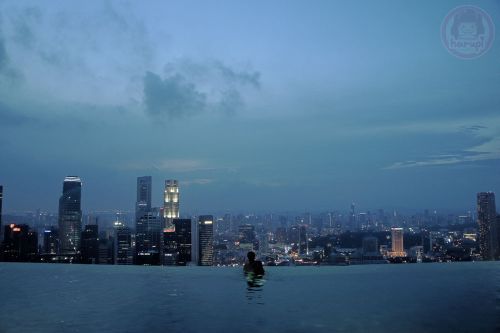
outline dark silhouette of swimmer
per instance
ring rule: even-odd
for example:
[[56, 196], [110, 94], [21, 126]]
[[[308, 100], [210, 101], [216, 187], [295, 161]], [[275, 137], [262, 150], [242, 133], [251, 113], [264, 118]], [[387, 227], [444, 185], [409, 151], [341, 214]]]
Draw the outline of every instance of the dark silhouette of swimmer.
[[247, 282], [250, 287], [260, 286], [262, 278], [265, 273], [261, 260], [255, 260], [256, 254], [252, 251], [247, 253], [248, 260], [245, 264], [243, 269], [245, 275], [247, 279]]

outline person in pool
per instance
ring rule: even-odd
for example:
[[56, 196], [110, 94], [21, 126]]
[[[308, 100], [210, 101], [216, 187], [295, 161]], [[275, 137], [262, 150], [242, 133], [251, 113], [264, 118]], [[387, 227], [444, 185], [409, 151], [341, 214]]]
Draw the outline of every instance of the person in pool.
[[253, 251], [249, 251], [247, 255], [248, 260], [243, 267], [244, 273], [247, 277], [248, 278], [262, 278], [265, 273], [262, 263], [260, 260], [255, 260], [256, 255]]

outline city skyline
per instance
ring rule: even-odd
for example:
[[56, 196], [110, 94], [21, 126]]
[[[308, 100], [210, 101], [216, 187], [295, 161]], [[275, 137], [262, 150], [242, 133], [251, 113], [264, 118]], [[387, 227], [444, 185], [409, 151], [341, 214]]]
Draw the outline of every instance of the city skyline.
[[[360, 4], [320, 1], [316, 5], [258, 2], [253, 5], [222, 1], [223, 12], [201, 1], [184, 6], [181, 2], [152, 2], [150, 6], [112, 1], [71, 4], [61, 1], [42, 7], [37, 1], [6, 1], [1, 3], [0, 44], [0, 125], [1, 150], [0, 181], [9, 195], [5, 211], [56, 210], [57, 183], [62, 175], [77, 174], [84, 178], [86, 195], [85, 210], [128, 209], [136, 201], [129, 189], [138, 175], [153, 175], [155, 193], [162, 188], [162, 179], [178, 179], [183, 189], [184, 210], [289, 210], [295, 208], [314, 211], [343, 206], [354, 200], [360, 207], [419, 207], [454, 209], [468, 206], [474, 193], [486, 191], [500, 192], [499, 79], [493, 68], [498, 66], [499, 45], [495, 42], [481, 57], [470, 60], [459, 59], [446, 49], [441, 36], [442, 25], [457, 4], [452, 0], [425, 4], [415, 1], [403, 4], [386, 1]], [[498, 21], [499, 3], [491, 0], [476, 4], [494, 21]], [[153, 205], [160, 207], [161, 198], [155, 197]]]

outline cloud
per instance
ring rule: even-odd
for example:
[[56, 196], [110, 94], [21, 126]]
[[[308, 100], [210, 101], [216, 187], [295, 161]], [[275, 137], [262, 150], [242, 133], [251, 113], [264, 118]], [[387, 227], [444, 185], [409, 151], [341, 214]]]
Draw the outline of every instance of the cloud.
[[180, 184], [181, 186], [200, 185], [207, 185], [212, 183], [216, 180], [212, 179], [206, 178], [198, 178], [200, 179], [182, 180], [181, 179]]
[[159, 75], [149, 71], [144, 75], [144, 93], [143, 100], [145, 108], [147, 114], [157, 117], [164, 117], [171, 119], [195, 115], [206, 111], [224, 114], [233, 114], [245, 108], [245, 94], [249, 89], [254, 90], [260, 88], [260, 73], [255, 71], [236, 70], [227, 66], [220, 61], [215, 60], [196, 62], [187, 58], [183, 58], [165, 64], [165, 79]]
[[385, 168], [389, 170], [394, 169], [434, 166], [440, 166], [458, 164], [469, 163], [490, 160], [500, 160], [500, 132], [498, 129], [477, 125], [465, 126], [460, 127], [459, 131], [470, 133], [471, 135], [485, 138], [482, 143], [465, 149], [456, 154], [443, 154], [436, 156], [430, 156], [429, 158], [421, 160], [412, 160], [397, 162]]
[[144, 79], [144, 101], [147, 114], [154, 116], [165, 116], [170, 119], [193, 115], [203, 111], [206, 106], [206, 96], [198, 91], [195, 85], [189, 82], [182, 76], [178, 74], [163, 79], [158, 75], [151, 72], [146, 72]]
[[227, 66], [225, 66], [222, 62], [218, 61], [214, 61], [213, 64], [214, 68], [230, 83], [235, 84], [242, 84], [246, 85], [247, 84], [252, 86], [256, 88], [260, 88], [260, 73], [255, 71], [250, 72], [246, 71], [236, 71]]
[[17, 112], [13, 112], [8, 106], [1, 102], [0, 103], [0, 127], [18, 126], [36, 122], [36, 119], [26, 116]]

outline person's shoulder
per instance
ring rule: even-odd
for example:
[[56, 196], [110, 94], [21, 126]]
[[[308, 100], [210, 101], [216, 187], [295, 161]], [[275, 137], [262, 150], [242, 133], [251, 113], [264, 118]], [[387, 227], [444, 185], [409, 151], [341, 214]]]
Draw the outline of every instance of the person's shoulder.
[[249, 263], [245, 263], [243, 267], [243, 270], [246, 272], [252, 271], [252, 267], [253, 268], [251, 264]]
[[254, 270], [255, 274], [261, 275], [265, 273], [263, 266], [262, 261], [258, 260], [256, 262], [255, 260]]

